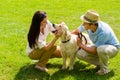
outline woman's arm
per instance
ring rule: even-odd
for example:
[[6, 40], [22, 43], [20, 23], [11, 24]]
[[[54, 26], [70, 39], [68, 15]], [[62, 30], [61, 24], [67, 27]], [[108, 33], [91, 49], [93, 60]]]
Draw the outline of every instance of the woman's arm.
[[46, 49], [44, 50], [48, 50], [53, 46], [54, 46], [55, 43], [62, 34], [63, 33], [62, 30], [57, 31], [55, 34], [54, 32], [55, 36], [52, 41], [42, 48]]
[[48, 50], [54, 45], [58, 38], [56, 37], [54, 37], [53, 40], [43, 47], [43, 49]]

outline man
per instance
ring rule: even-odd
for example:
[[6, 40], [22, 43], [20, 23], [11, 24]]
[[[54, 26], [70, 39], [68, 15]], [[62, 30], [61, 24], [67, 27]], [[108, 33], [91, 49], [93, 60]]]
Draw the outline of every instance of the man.
[[79, 26], [79, 28], [72, 31], [71, 33], [74, 34], [78, 34], [80, 32], [88, 31], [87, 32], [94, 45], [92, 45], [89, 47], [83, 44], [82, 43], [80, 39], [78, 37], [78, 42], [77, 42], [79, 47], [81, 47], [81, 48], [77, 53], [77, 57], [81, 60], [83, 60], [87, 62], [95, 65], [100, 67], [100, 70], [97, 71], [96, 74], [101, 75], [103, 75], [109, 72], [108, 65], [110, 57], [111, 58], [115, 57], [117, 54], [119, 50], [120, 46], [118, 41], [113, 31], [108, 24], [105, 23], [101, 21], [100, 22], [99, 15], [96, 11], [90, 10], [88, 10], [85, 14], [81, 16], [81, 20], [83, 21], [83, 24]]

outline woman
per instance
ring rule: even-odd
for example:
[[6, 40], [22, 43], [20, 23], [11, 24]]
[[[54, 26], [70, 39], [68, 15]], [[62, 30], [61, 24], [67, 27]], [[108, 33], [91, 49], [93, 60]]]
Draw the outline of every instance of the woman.
[[61, 53], [59, 47], [60, 46], [55, 46], [55, 43], [62, 34], [62, 30], [60, 30], [54, 33], [55, 36], [54, 37], [52, 41], [46, 44], [46, 39], [49, 33], [55, 30], [52, 25], [48, 19], [47, 14], [46, 16], [46, 12], [40, 11], [36, 11], [32, 19], [32, 21], [28, 35], [28, 42], [27, 49], [27, 53], [30, 59], [34, 60], [38, 60], [38, 61], [35, 66], [35, 68], [39, 69], [43, 71], [47, 71], [46, 65], [50, 57], [61, 57]]

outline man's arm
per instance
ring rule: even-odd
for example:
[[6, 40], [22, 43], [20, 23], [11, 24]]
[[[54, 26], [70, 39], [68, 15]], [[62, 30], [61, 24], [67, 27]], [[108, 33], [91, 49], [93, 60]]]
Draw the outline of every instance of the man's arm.
[[77, 39], [77, 45], [81, 48], [87, 52], [91, 54], [97, 54], [97, 47], [95, 46], [89, 47], [81, 43], [83, 42], [78, 38]]
[[76, 36], [79, 32], [78, 29], [76, 29], [72, 31], [71, 34], [76, 34]]

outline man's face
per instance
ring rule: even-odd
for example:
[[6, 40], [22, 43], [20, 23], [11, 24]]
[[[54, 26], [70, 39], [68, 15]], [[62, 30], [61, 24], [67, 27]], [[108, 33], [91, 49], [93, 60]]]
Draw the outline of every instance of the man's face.
[[89, 23], [83, 22], [83, 25], [86, 30], [90, 29], [90, 25], [91, 26]]

